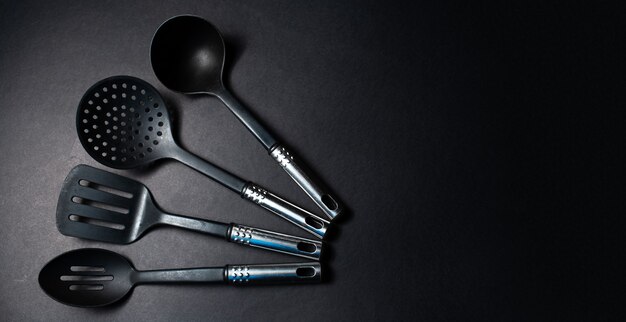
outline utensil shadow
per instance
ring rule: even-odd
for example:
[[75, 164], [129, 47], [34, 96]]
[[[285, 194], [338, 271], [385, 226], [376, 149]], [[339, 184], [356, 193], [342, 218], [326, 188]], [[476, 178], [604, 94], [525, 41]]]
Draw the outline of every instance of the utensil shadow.
[[224, 58], [224, 63], [222, 75], [224, 81], [230, 82], [230, 75], [232, 75], [231, 71], [242, 56], [242, 54], [247, 46], [247, 44], [244, 37], [240, 35], [236, 34], [223, 34], [225, 49], [226, 54]]
[[[102, 306], [96, 307], [86, 308], [92, 312], [98, 315], [107, 315], [121, 310], [125, 307], [128, 302], [134, 291], [135, 287], [132, 287], [122, 298], [110, 304]], [[79, 309], [84, 310], [85, 308], [81, 308]]]

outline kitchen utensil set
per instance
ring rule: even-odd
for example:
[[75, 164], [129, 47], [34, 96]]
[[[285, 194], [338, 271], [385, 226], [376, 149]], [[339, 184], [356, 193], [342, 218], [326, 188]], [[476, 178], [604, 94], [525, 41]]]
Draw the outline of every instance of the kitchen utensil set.
[[[139, 271], [123, 256], [104, 249], [78, 249], [60, 255], [44, 266], [39, 275], [40, 286], [51, 297], [64, 304], [85, 307], [108, 305], [122, 299], [135, 285], [153, 283], [230, 283], [236, 285], [249, 285], [267, 283], [308, 283], [321, 281], [320, 257], [323, 243], [319, 240], [313, 240], [233, 223], [225, 223], [164, 212], [156, 205], [148, 188], [141, 183], [129, 178], [85, 165], [78, 165], [67, 175], [59, 197], [56, 216], [57, 228], [63, 235], [117, 244], [129, 244], [139, 239], [154, 226], [169, 225], [217, 237], [246, 246], [317, 260], [303, 263], [232, 265], [221, 267]], [[284, 199], [256, 184], [245, 180], [179, 147], [173, 138], [167, 106], [158, 91], [145, 81], [131, 76], [115, 76], [101, 80], [88, 89], [79, 104], [76, 119], [78, 135], [81, 143], [90, 156], [100, 163], [111, 168], [126, 169], [147, 165], [159, 159], [175, 159], [194, 169], [265, 209], [320, 238], [324, 238], [330, 222]], [[219, 98], [263, 145], [269, 153], [309, 196], [331, 221], [344, 210], [341, 203], [316, 181], [294, 154], [276, 140], [225, 88], [221, 79], [225, 53], [223, 40], [218, 30], [201, 17], [185, 15], [171, 18], [160, 26], [153, 38], [150, 56], [155, 75], [167, 88], [187, 94], [210, 94]]]

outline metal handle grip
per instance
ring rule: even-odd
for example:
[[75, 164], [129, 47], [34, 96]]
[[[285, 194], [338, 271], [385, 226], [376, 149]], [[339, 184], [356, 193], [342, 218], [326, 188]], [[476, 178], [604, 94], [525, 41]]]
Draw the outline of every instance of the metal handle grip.
[[273, 284], [274, 283], [315, 283], [321, 281], [321, 266], [319, 262], [310, 262], [306, 263], [274, 264], [238, 265], [228, 265], [226, 268], [226, 278], [229, 283], [236, 285]]
[[341, 213], [343, 207], [341, 205], [336, 198], [332, 197], [328, 191], [324, 191], [309, 174], [306, 173], [302, 166], [298, 165], [299, 161], [294, 157], [293, 153], [288, 151], [284, 146], [277, 144], [270, 150], [270, 154], [282, 167], [291, 177], [308, 195], [317, 205], [331, 220]]
[[229, 237], [229, 241], [248, 246], [260, 248], [311, 259], [319, 260], [322, 249], [322, 243], [318, 241], [303, 238], [270, 231], [236, 224], [231, 224]]
[[323, 238], [330, 223], [299, 207], [294, 205], [259, 186], [253, 183], [248, 183], [244, 188], [242, 192], [242, 197], [270, 211], [283, 218], [304, 229], [320, 238]]

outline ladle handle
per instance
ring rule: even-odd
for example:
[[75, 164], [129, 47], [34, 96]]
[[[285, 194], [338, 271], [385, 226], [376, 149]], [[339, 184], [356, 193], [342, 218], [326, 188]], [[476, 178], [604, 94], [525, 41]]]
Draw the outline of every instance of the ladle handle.
[[247, 246], [255, 247], [259, 248], [307, 258], [317, 260], [319, 260], [322, 249], [322, 242], [261, 229], [236, 224], [232, 223], [230, 228], [229, 241]]
[[321, 266], [319, 262], [309, 262], [307, 263], [271, 264], [239, 265], [228, 265], [226, 269], [226, 276], [227, 280], [230, 284], [239, 285], [269, 284], [280, 283], [315, 283], [321, 281]]
[[331, 220], [341, 213], [343, 207], [340, 204], [335, 197], [332, 197], [330, 193], [321, 187], [305, 170], [299, 158], [296, 158], [293, 153], [287, 150], [287, 148], [279, 144], [277, 144], [269, 151], [271, 155], [291, 177], [309, 196], [318, 206]]
[[336, 198], [331, 196], [329, 192], [322, 188], [304, 169], [302, 162], [294, 158], [292, 153], [288, 151], [284, 146], [280, 145], [267, 129], [252, 115], [250, 111], [237, 100], [227, 89], [223, 87], [213, 93], [213, 95], [217, 96], [246, 127], [269, 152], [272, 156], [292, 178], [310, 197], [323, 211], [330, 219], [334, 219], [342, 211], [342, 207]]
[[327, 221], [283, 199], [263, 188], [249, 181], [242, 191], [241, 197], [246, 199], [266, 209], [315, 235], [320, 238], [323, 238], [330, 223]]
[[247, 108], [243, 105], [224, 87], [214, 92], [213, 95], [217, 96], [229, 109], [244, 125], [267, 150], [276, 144], [276, 140], [272, 135], [253, 115]]

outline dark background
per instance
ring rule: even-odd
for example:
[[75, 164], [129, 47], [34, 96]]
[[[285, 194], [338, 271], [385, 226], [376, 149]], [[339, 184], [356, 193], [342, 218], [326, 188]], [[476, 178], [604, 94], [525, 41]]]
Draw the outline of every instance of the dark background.
[[[625, 18], [624, 6], [605, 1], [584, 8], [571, 3], [512, 4], [372, 1], [58, 1], [0, 1], [0, 308], [3, 320], [345, 320], [602, 320], [623, 318], [623, 243], [624, 105], [620, 93], [624, 91], [624, 29], [615, 23]], [[203, 16], [223, 31], [227, 45], [226, 85], [279, 137], [297, 151], [350, 209], [329, 244], [327, 282], [321, 285], [236, 288], [225, 286], [139, 286], [124, 303], [106, 309], [83, 309], [64, 306], [47, 297], [36, 283], [39, 270], [48, 260], [68, 250], [84, 247], [104, 247], [128, 256], [139, 269], [215, 266], [227, 264], [299, 261], [292, 257], [243, 247], [174, 228], [156, 229], [128, 247], [63, 237], [55, 228], [55, 208], [61, 185], [70, 168], [83, 162], [104, 169], [86, 154], [76, 136], [74, 113], [85, 90], [102, 78], [123, 73], [143, 78], [163, 92], [176, 119], [180, 145], [313, 211], [320, 212], [225, 107], [212, 97], [185, 97], [165, 89], [154, 76], [148, 58], [151, 35], [170, 16], [186, 13]], [[223, 187], [177, 162], [161, 162], [140, 171], [117, 171], [145, 183], [164, 210], [227, 222], [232, 221], [302, 236], [307, 233], [245, 201]]]

